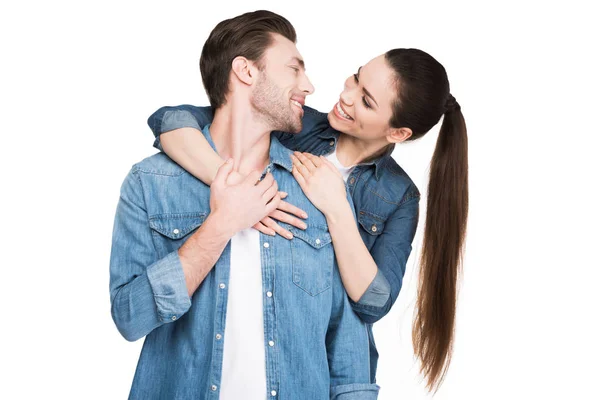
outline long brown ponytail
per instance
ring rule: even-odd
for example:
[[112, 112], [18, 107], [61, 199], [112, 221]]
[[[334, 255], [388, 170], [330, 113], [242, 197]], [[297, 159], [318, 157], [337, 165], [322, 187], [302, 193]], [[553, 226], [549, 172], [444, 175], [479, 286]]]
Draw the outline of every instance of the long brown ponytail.
[[408, 127], [413, 131], [410, 141], [421, 137], [433, 127], [443, 115], [444, 117], [430, 166], [425, 227], [420, 266], [415, 316], [412, 335], [414, 351], [421, 364], [420, 370], [426, 380], [427, 388], [431, 391], [437, 391], [445, 376], [452, 356], [457, 296], [457, 284], [462, 263], [468, 212], [468, 144], [466, 126], [460, 106], [450, 93], [448, 79], [444, 67], [427, 53], [414, 49], [396, 49], [386, 53], [386, 59], [396, 74], [398, 95], [390, 125], [394, 127]]

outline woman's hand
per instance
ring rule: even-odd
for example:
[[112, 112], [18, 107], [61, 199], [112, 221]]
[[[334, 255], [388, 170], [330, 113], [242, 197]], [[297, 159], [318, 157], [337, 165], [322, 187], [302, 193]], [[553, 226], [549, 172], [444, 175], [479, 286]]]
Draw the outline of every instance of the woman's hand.
[[319, 157], [308, 153], [303, 153], [295, 152], [292, 156], [293, 167], [292, 174], [298, 182], [304, 193], [315, 206], [326, 216], [334, 212], [342, 204], [347, 201], [346, 196], [346, 187], [342, 176], [336, 167], [323, 156]]
[[[282, 200], [281, 200], [277, 209], [272, 212], [266, 217], [252, 227], [263, 233], [272, 236], [277, 234], [288, 239], [293, 239], [293, 234], [279, 225], [275, 220], [287, 223], [300, 229], [306, 229], [306, 224], [298, 218], [307, 218], [307, 214], [302, 210]], [[278, 196], [282, 199], [286, 198], [288, 194], [284, 192], [278, 192]]]

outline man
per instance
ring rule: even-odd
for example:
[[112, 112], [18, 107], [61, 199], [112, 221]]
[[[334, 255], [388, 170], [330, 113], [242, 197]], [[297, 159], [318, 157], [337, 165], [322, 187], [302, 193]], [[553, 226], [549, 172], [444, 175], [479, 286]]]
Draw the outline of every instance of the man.
[[[214, 122], [202, 131], [217, 153], [229, 160], [220, 169], [210, 189], [162, 154], [153, 155], [134, 166], [123, 184], [115, 221], [111, 259], [111, 297], [113, 318], [121, 334], [130, 341], [146, 336], [129, 398], [150, 399], [375, 399], [379, 386], [369, 383], [369, 354], [367, 328], [352, 311], [341, 282], [324, 216], [307, 199], [291, 174], [290, 151], [269, 135], [272, 130], [300, 132], [303, 100], [314, 90], [304, 71], [304, 63], [295, 45], [295, 30], [285, 18], [270, 12], [257, 10], [217, 24], [204, 46], [200, 62], [203, 81], [215, 114]], [[293, 240], [262, 234], [249, 228], [274, 210], [281, 201], [278, 190], [288, 192], [288, 198], [312, 217], [306, 231], [288, 227], [296, 234]]]

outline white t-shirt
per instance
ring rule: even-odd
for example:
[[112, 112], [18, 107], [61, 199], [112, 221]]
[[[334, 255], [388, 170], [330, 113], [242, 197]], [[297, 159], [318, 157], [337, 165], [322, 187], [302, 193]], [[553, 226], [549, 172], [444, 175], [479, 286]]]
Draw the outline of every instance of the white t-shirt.
[[259, 232], [253, 228], [249, 228], [237, 233], [231, 240], [230, 272], [225, 332], [223, 336], [224, 348], [220, 400], [263, 400], [267, 398], [266, 367], [263, 317], [262, 278], [260, 236]]
[[348, 167], [344, 167], [340, 162], [337, 157], [337, 151], [334, 151], [334, 152], [326, 156], [326, 159], [333, 163], [338, 169], [342, 175], [345, 182], [346, 182], [355, 165]]

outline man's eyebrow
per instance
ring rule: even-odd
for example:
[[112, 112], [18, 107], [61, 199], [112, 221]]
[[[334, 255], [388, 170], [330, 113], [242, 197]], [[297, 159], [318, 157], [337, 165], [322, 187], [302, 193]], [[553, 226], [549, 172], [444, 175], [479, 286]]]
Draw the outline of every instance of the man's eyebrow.
[[305, 70], [306, 70], [304, 61], [298, 57], [292, 57], [291, 61], [298, 63], [301, 68]]
[[[373, 100], [378, 107], [378, 104], [374, 97], [371, 94], [363, 85], [363, 90], [366, 95]], [[361, 79], [360, 78], [360, 71], [362, 67], [359, 67], [357, 74], [357, 78]]]

